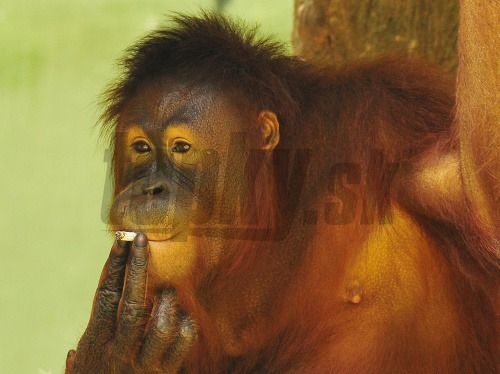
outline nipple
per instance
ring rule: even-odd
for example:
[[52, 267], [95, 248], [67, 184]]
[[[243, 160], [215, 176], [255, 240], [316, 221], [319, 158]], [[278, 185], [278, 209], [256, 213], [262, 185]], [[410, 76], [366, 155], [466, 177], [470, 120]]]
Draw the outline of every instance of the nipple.
[[354, 281], [356, 282], [351, 283], [347, 289], [346, 293], [348, 301], [353, 304], [357, 304], [360, 303], [362, 295], [362, 289], [358, 281]]

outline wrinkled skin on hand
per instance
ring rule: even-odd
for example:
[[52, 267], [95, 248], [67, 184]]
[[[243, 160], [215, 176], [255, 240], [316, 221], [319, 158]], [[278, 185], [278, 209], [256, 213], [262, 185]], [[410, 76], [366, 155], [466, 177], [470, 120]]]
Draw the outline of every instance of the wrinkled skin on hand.
[[133, 243], [127, 242], [114, 243], [108, 259], [103, 269], [94, 300], [91, 317], [87, 328], [79, 343], [76, 351], [68, 351], [65, 374], [112, 373], [174, 373], [178, 371], [196, 336], [195, 326], [190, 316], [178, 308], [176, 290], [168, 288], [159, 293], [154, 300], [149, 301], [146, 297], [146, 285], [148, 258], [148, 242], [145, 234], [138, 234]]

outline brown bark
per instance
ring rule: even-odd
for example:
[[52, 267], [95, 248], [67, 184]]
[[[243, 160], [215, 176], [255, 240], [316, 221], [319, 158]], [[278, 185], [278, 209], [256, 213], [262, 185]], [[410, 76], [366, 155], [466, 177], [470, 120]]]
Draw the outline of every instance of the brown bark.
[[416, 1], [390, 0], [295, 0], [295, 21], [293, 37], [293, 45], [296, 53], [306, 59], [329, 63], [339, 64], [357, 58], [369, 58], [388, 51], [420, 57], [439, 64], [451, 72], [455, 70], [457, 63], [456, 53], [458, 22], [458, 0], [420, 0]]
[[500, 54], [500, 1], [461, 0], [459, 62], [457, 82], [457, 116], [461, 146], [462, 172], [468, 196], [480, 217], [488, 226], [496, 227], [497, 238], [500, 239]]

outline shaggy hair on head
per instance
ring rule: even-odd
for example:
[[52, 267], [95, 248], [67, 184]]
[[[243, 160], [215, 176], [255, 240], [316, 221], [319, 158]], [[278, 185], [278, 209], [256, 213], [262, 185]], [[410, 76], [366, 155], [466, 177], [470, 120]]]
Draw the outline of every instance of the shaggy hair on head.
[[[212, 13], [205, 13], [200, 16], [175, 15], [171, 19], [171, 25], [155, 30], [126, 51], [125, 58], [121, 61], [122, 75], [105, 93], [102, 102], [105, 107], [105, 111], [101, 118], [107, 132], [112, 129], [126, 102], [134, 96], [138, 88], [143, 83], [164, 76], [174, 77], [180, 81], [215, 87], [223, 90], [236, 89], [241, 92], [261, 109], [269, 109], [277, 114], [282, 124], [291, 126], [300, 109], [300, 103], [304, 101], [303, 87], [318, 87], [313, 75], [306, 74], [310, 67], [293, 56], [287, 56], [283, 45], [271, 39], [257, 36], [257, 28], [247, 29], [240, 23]], [[307, 80], [307, 76], [314, 81], [301, 82], [301, 77]]]

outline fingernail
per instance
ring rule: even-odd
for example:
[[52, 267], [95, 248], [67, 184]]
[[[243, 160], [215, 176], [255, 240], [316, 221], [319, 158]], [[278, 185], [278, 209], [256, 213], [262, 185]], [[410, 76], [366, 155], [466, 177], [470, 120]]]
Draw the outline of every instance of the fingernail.
[[182, 326], [183, 332], [190, 333], [192, 333], [194, 330], [192, 324], [190, 320], [186, 320]]
[[195, 338], [197, 334], [197, 330], [195, 325], [190, 317], [189, 317], [183, 321], [181, 328], [181, 334], [185, 336], [183, 337], [190, 336], [191, 338]]
[[134, 245], [137, 247], [144, 247], [147, 245], [148, 241], [148, 240], [145, 234], [141, 233], [138, 233], [136, 237], [134, 239]]

